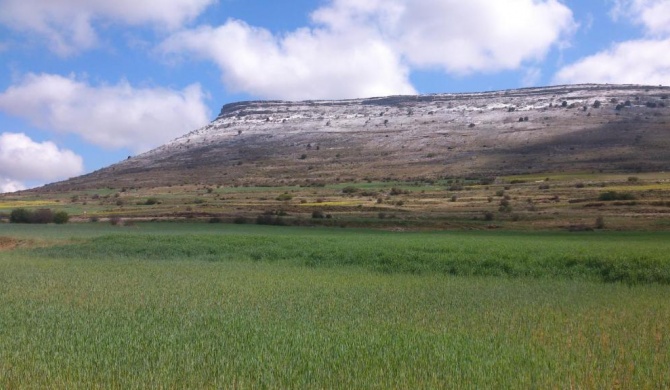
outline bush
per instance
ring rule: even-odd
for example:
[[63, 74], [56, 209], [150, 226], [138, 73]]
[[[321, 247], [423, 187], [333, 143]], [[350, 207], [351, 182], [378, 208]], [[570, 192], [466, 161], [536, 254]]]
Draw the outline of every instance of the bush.
[[53, 223], [61, 224], [69, 222], [69, 215], [64, 211], [60, 211], [55, 213], [50, 209], [40, 209], [33, 211], [22, 208], [18, 208], [13, 210], [10, 215], [10, 222], [13, 223], [46, 224]]
[[10, 222], [13, 223], [31, 223], [32, 213], [32, 212], [26, 209], [23, 208], [13, 209], [10, 215]]
[[342, 189], [342, 193], [347, 194], [353, 194], [358, 192], [359, 191], [358, 188], [352, 186], [348, 186]]
[[244, 224], [248, 223], [248, 219], [246, 217], [240, 216], [233, 219], [233, 221], [234, 224]]
[[614, 191], [608, 191], [600, 194], [598, 199], [602, 201], [606, 201], [627, 200], [634, 200], [636, 199], [634, 195], [630, 193], [622, 193]]
[[153, 205], [160, 204], [160, 203], [158, 199], [154, 197], [151, 197], [146, 200], [144, 204], [147, 205]]
[[54, 215], [52, 211], [49, 209], [38, 209], [32, 213], [32, 219], [31, 217], [30, 223], [41, 224], [45, 224], [52, 223], [54, 219]]
[[56, 224], [64, 224], [68, 222], [70, 217], [68, 213], [64, 211], [59, 211], [53, 214], [53, 222]]
[[316, 210], [312, 212], [312, 218], [317, 219], [323, 219], [325, 218], [325, 214], [320, 210]]
[[605, 224], [604, 219], [602, 216], [598, 216], [596, 219], [595, 226], [596, 229], [603, 229], [605, 228]]
[[280, 195], [275, 199], [278, 201], [289, 201], [293, 199], [293, 197], [291, 194], [285, 193]]

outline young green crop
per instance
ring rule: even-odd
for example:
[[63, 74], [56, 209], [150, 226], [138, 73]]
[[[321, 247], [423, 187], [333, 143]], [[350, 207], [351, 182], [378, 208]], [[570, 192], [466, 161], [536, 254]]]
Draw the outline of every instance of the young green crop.
[[216, 232], [210, 229], [210, 234], [189, 234], [155, 235], [149, 239], [142, 233], [105, 235], [80, 243], [39, 248], [34, 251], [34, 255], [47, 257], [101, 259], [193, 260], [222, 261], [233, 260], [278, 261], [315, 267], [355, 266], [387, 273], [434, 273], [467, 276], [499, 276], [553, 278], [578, 278], [608, 282], [624, 282], [629, 284], [650, 283], [670, 284], [670, 241], [667, 233], [604, 234], [574, 235], [563, 233], [401, 233], [331, 230], [325, 235], [323, 229], [315, 231], [307, 229], [257, 230], [262, 234], [237, 234], [236, 230]]
[[[0, 230], [0, 236], [18, 236], [22, 240], [39, 239], [37, 248], [0, 252], [0, 388], [450, 388], [670, 388], [670, 286], [649, 282], [665, 271], [669, 243], [664, 234], [639, 234], [403, 233], [318, 229], [285, 229], [251, 226], [234, 227], [203, 224], [148, 224], [126, 229], [94, 224], [87, 229], [72, 225], [56, 230], [43, 226], [20, 230]], [[636, 277], [637, 285], [604, 282], [601, 274], [588, 267], [597, 260], [646, 275], [647, 279]], [[455, 276], [442, 264], [451, 262], [469, 276]], [[71, 242], [53, 246], [54, 240]]]
[[158, 387], [203, 388], [237, 387], [292, 388], [431, 388], [626, 387], [667, 387], [670, 383], [667, 367], [670, 362], [670, 307], [667, 287], [594, 284], [581, 281], [547, 281], [429, 275], [385, 275], [352, 268], [311, 269], [280, 264], [230, 261], [226, 262], [115, 260], [59, 260], [0, 256], [0, 387], [90, 388], [95, 387], [134, 388]]

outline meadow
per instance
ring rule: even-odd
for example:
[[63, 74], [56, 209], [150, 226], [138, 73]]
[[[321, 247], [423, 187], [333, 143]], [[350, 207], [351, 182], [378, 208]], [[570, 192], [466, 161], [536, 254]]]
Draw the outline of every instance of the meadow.
[[0, 249], [0, 388], [455, 388], [670, 388], [670, 235], [663, 232], [440, 232], [397, 232], [333, 228], [308, 228], [192, 223], [138, 223], [133, 226], [86, 223], [60, 226], [0, 224], [4, 250]]

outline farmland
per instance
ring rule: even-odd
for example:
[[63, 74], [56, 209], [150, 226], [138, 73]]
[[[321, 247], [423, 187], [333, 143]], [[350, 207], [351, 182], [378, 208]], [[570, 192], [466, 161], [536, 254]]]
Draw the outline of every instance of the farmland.
[[103, 188], [62, 192], [36, 191], [0, 195], [0, 222], [15, 208], [39, 209], [44, 208], [68, 212], [74, 222], [94, 220], [106, 221], [113, 218], [125, 221], [172, 220], [191, 220], [290, 225], [299, 225], [443, 230], [485, 229], [532, 230], [603, 229], [629, 231], [670, 230], [670, 174], [662, 172], [632, 174], [588, 172], [488, 177], [374, 181], [364, 180], [350, 182], [268, 186], [209, 185], [181, 185], [158, 187]]
[[663, 388], [670, 386], [670, 300], [670, 238], [666, 232], [519, 232], [509, 231], [395, 232], [359, 229], [283, 227], [165, 222], [115, 226], [105, 223], [86, 223], [55, 226], [0, 224], [0, 387], [111, 388], [182, 387], [347, 388], [508, 388], [512, 387]]

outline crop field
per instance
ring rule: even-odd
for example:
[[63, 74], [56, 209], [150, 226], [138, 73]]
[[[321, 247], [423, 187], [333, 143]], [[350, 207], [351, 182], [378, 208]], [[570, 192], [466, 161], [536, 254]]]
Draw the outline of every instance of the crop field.
[[84, 223], [59, 226], [0, 224], [0, 388], [490, 388], [670, 388], [670, 234], [662, 232], [434, 232], [392, 232], [357, 229], [280, 227], [194, 223], [138, 223], [133, 226], [112, 226], [106, 223]]

